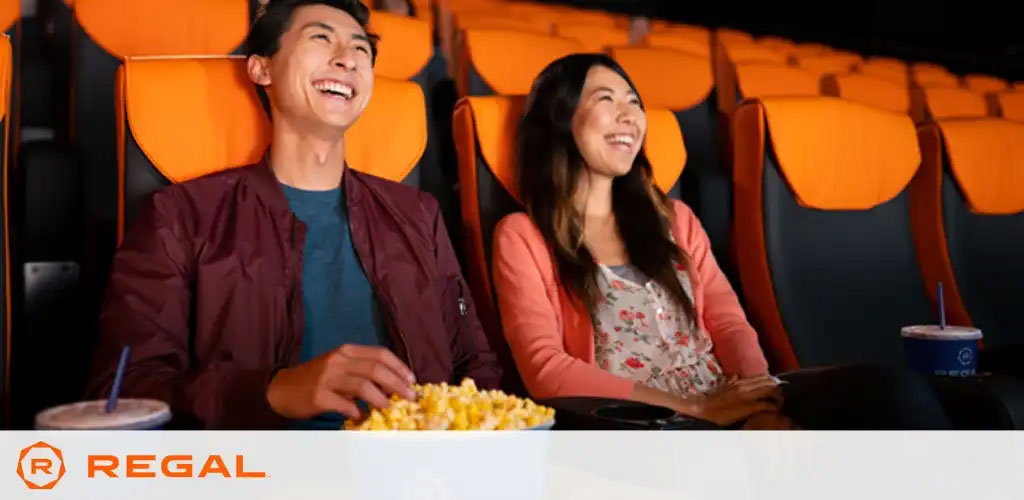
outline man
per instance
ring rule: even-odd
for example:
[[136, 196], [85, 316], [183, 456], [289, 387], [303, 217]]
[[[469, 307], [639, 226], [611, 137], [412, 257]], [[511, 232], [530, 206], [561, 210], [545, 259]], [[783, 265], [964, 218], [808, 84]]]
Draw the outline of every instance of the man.
[[370, 11], [356, 0], [272, 0], [247, 37], [248, 75], [268, 95], [273, 125], [272, 145], [261, 163], [175, 185], [155, 194], [127, 235], [117, 254], [101, 319], [102, 332], [92, 387], [97, 396], [109, 390], [119, 349], [125, 344], [132, 346], [132, 359], [123, 381], [123, 396], [159, 398], [171, 404], [177, 426], [209, 428], [339, 428], [343, 417], [360, 418], [368, 406], [385, 408], [393, 394], [412, 399], [412, 381], [453, 383], [472, 376], [481, 387], [496, 387], [501, 374], [476, 315], [435, 200], [418, 190], [357, 172], [345, 166], [345, 132], [365, 109], [373, 89], [376, 38], [365, 31]]

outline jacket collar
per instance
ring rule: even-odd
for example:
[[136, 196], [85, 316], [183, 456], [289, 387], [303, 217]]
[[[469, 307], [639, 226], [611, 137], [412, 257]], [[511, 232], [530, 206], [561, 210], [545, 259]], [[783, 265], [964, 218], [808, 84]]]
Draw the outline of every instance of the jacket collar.
[[[291, 212], [290, 206], [277, 178], [272, 169], [269, 162], [269, 151], [262, 156], [259, 163], [251, 166], [246, 177], [246, 182], [256, 191], [257, 195], [273, 209]], [[349, 206], [359, 202], [366, 187], [364, 181], [365, 175], [351, 168], [346, 163], [342, 181], [344, 183], [346, 200]]]

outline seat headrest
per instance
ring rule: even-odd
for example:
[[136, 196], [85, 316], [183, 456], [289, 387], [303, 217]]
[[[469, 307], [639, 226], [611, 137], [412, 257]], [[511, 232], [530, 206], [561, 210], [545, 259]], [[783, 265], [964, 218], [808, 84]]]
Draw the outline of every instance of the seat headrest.
[[726, 56], [734, 64], [749, 62], [771, 62], [783, 64], [787, 59], [787, 54], [753, 43], [733, 43], [724, 46]]
[[996, 96], [1001, 112], [1001, 116], [1006, 119], [1024, 123], [1024, 89], [1020, 90], [1015, 90], [998, 93]]
[[797, 57], [798, 66], [807, 71], [815, 73], [820, 76], [826, 74], [844, 74], [850, 72], [861, 60], [860, 56], [852, 55], [827, 53], [829, 54], [823, 54]]
[[791, 52], [792, 55], [799, 58], [822, 55], [828, 54], [832, 49], [828, 46], [823, 44], [811, 42], [805, 42], [803, 43], [798, 43]]
[[780, 37], [772, 36], [763, 36], [756, 40], [759, 45], [787, 54], [791, 52], [796, 46], [795, 42]]
[[862, 63], [859, 68], [860, 73], [878, 78], [881, 78], [901, 85], [906, 86], [908, 82], [908, 68], [903, 62], [895, 59], [881, 58], [872, 58]]
[[[488, 97], [472, 97], [465, 99], [471, 109], [479, 152], [486, 162], [489, 169], [508, 193], [518, 200], [518, 192], [515, 154], [517, 129], [524, 110], [525, 98], [521, 96], [492, 96]], [[654, 173], [654, 181], [664, 191], [669, 190], [680, 176], [686, 161], [686, 152], [682, 134], [674, 116], [670, 111], [648, 108], [646, 112], [648, 123], [648, 129], [644, 147]]]
[[716, 30], [715, 34], [718, 40], [725, 42], [742, 42], [751, 43], [755, 40], [752, 35], [746, 32], [724, 28]]
[[[204, 58], [129, 58], [124, 65], [124, 98], [128, 124], [136, 143], [156, 169], [171, 182], [182, 182], [224, 169], [255, 163], [266, 150], [271, 138], [271, 126], [246, 71], [245, 59], [240, 57], [208, 57]], [[358, 121], [346, 133], [346, 160], [355, 169], [392, 180], [401, 181], [421, 158], [426, 144], [426, 113], [422, 92], [416, 83], [377, 78], [370, 102]]]
[[817, 75], [797, 67], [773, 63], [752, 62], [736, 64], [736, 81], [742, 97], [747, 98], [785, 97], [798, 96], [816, 96], [820, 94], [820, 83]]
[[652, 33], [647, 36], [645, 43], [647, 47], [669, 49], [684, 52], [702, 57], [710, 57], [710, 43], [708, 34], [698, 35], [687, 33], [666, 32], [664, 33]]
[[0, 2], [0, 32], [7, 32], [21, 17], [21, 1], [6, 1], [4, 2]]
[[838, 87], [838, 94], [841, 98], [865, 104], [898, 113], [907, 114], [910, 110], [910, 96], [907, 87], [883, 78], [876, 77], [861, 73], [850, 73], [852, 74], [836, 75], [835, 80]]
[[763, 100], [768, 131], [779, 168], [802, 206], [823, 210], [866, 210], [891, 200], [905, 189], [919, 167], [921, 160], [914, 124], [909, 117], [832, 97], [813, 98], [776, 98]]
[[426, 20], [397, 15], [381, 11], [375, 11], [371, 14], [369, 30], [379, 35], [378, 54], [374, 69], [375, 74], [396, 80], [407, 80], [417, 75], [428, 63], [433, 53], [432, 27]]
[[13, 64], [12, 48], [10, 40], [8, 36], [0, 36], [0, 102], [0, 120], [6, 118], [9, 111], [13, 72], [12, 64]]
[[974, 117], [980, 117], [988, 115], [988, 107], [984, 96], [963, 88], [941, 87], [922, 89], [930, 115], [934, 120], [949, 118]]
[[714, 84], [710, 59], [668, 49], [629, 47], [616, 47], [609, 50], [609, 54], [620, 64], [636, 85], [643, 101], [647, 107], [661, 108], [679, 111], [691, 108], [708, 98]]
[[913, 75], [915, 83], [919, 86], [928, 88], [935, 87], [959, 87], [959, 80], [956, 76], [939, 66], [926, 63], [915, 63], [912, 67], [911, 71]]
[[1000, 91], [1009, 88], [1009, 84], [1006, 80], [993, 76], [981, 74], [970, 74], [963, 77], [963, 82], [966, 88], [976, 92], [984, 93]]
[[624, 30], [611, 27], [582, 24], [560, 24], [555, 27], [556, 35], [577, 41], [586, 52], [601, 52], [606, 47], [612, 46], [625, 45], [629, 43], [629, 34]]
[[78, 24], [103, 50], [120, 59], [133, 56], [157, 56], [187, 54], [201, 55], [210, 54], [229, 54], [241, 45], [247, 33], [249, 16], [247, 2], [216, 0], [177, 2], [158, 0], [77, 0], [74, 4], [74, 14]]
[[1006, 215], [1024, 212], [1024, 157], [1024, 124], [992, 118], [969, 120], [943, 120], [938, 122], [943, 136], [950, 168], [972, 212], [989, 215]]
[[465, 30], [465, 41], [471, 61], [480, 76], [498, 95], [525, 95], [529, 93], [533, 81], [548, 64], [564, 56], [583, 51], [582, 47], [574, 40], [537, 34], [505, 30], [479, 29]]
[[547, 20], [537, 17], [498, 16], [490, 13], [471, 12], [456, 15], [457, 26], [463, 30], [502, 30], [532, 33], [540, 35], [550, 35], [552, 30], [552, 23]]

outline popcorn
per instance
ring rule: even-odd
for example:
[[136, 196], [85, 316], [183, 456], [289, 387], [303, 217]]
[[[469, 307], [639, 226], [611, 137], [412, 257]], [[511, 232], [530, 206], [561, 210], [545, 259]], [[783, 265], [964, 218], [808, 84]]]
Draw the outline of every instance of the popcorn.
[[345, 421], [345, 430], [501, 430], [524, 429], [548, 423], [554, 419], [554, 410], [537, 404], [530, 400], [508, 395], [500, 391], [479, 391], [472, 379], [467, 378], [458, 386], [450, 386], [446, 383], [418, 385], [413, 386], [418, 396], [417, 401], [405, 400], [396, 395], [391, 397], [391, 405], [384, 409], [375, 409], [361, 422]]

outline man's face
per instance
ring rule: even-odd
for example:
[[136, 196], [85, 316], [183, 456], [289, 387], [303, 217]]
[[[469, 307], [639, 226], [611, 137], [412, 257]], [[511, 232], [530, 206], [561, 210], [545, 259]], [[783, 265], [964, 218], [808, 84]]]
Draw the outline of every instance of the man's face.
[[258, 84], [266, 87], [275, 118], [299, 122], [313, 128], [326, 127], [343, 132], [358, 118], [368, 104], [373, 88], [373, 75], [371, 45], [366, 33], [356, 20], [344, 11], [324, 5], [310, 5], [295, 9], [289, 28], [280, 38], [278, 52], [270, 58], [254, 56], [249, 61], [250, 77]]

